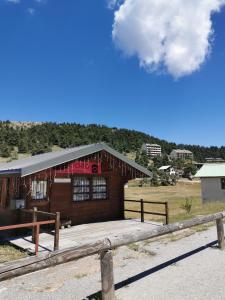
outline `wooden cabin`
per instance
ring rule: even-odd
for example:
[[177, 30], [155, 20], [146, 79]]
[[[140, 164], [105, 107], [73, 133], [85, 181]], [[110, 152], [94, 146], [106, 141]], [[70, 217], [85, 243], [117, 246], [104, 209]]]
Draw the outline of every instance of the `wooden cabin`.
[[103, 143], [97, 143], [64, 150], [57, 152], [46, 153], [6, 163], [0, 164], [0, 226], [13, 223], [22, 222], [20, 211], [21, 208], [31, 208], [36, 207], [40, 210], [50, 212], [55, 212], [60, 211], [62, 220], [71, 220], [73, 224], [78, 224], [119, 219], [124, 218], [124, 186], [128, 181], [137, 177], [151, 177], [152, 173], [144, 168]]

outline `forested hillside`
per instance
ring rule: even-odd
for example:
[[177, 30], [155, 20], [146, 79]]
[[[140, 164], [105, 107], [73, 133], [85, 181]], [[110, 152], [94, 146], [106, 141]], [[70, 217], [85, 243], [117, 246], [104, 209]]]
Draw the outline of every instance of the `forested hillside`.
[[51, 151], [53, 145], [56, 145], [62, 148], [74, 147], [79, 145], [99, 142], [101, 141], [105, 142], [114, 148], [121, 152], [136, 152], [141, 147], [142, 143], [157, 143], [161, 145], [163, 153], [169, 154], [173, 148], [184, 148], [193, 151], [196, 160], [201, 162], [207, 157], [220, 157], [225, 159], [225, 147], [206, 147], [195, 145], [178, 145], [174, 143], [171, 143], [138, 131], [132, 130], [113, 128], [101, 125], [92, 124], [88, 125], [84, 125], [73, 123], [64, 123], [60, 124], [54, 123], [22, 123], [5, 121], [0, 123], [0, 155], [4, 157], [10, 157], [12, 151], [20, 153], [30, 153], [33, 155], [44, 152]]

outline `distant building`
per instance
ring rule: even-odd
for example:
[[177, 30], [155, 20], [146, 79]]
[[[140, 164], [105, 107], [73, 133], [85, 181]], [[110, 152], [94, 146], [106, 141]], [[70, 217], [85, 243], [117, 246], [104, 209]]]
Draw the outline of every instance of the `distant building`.
[[161, 166], [159, 169], [159, 171], [162, 171], [170, 175], [176, 175], [176, 172], [174, 168], [170, 165], [166, 166]]
[[210, 157], [212, 158], [208, 158], [204, 159], [206, 160], [206, 163], [220, 163], [225, 162], [225, 160], [221, 158], [214, 158]]
[[141, 149], [143, 152], [147, 152], [145, 153], [150, 157], [154, 157], [161, 156], [161, 146], [157, 144], [143, 144]]
[[170, 158], [173, 159], [193, 159], [193, 153], [191, 151], [183, 149], [175, 149], [174, 151], [173, 149], [170, 155]]
[[196, 177], [201, 179], [201, 184], [202, 198], [203, 202], [225, 201], [225, 163], [207, 163], [209, 164], [204, 164], [202, 168], [199, 170], [195, 176]]

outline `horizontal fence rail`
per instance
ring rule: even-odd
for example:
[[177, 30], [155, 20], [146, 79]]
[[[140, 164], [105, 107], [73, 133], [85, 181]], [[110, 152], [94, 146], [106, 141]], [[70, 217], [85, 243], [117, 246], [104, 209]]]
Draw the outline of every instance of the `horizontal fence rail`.
[[0, 280], [4, 280], [46, 268], [71, 261], [80, 258], [100, 253], [100, 257], [102, 285], [102, 300], [111, 300], [115, 299], [115, 295], [113, 275], [113, 262], [112, 249], [118, 247], [164, 235], [214, 221], [216, 221], [217, 228], [218, 245], [221, 250], [225, 249], [223, 219], [225, 216], [225, 212], [221, 212], [212, 215], [202, 216], [189, 220], [177, 223], [161, 226], [151, 230], [149, 230], [145, 227], [140, 227], [134, 230], [130, 230], [129, 232], [123, 232], [122, 229], [120, 234], [112, 235], [109, 236], [96, 241], [84, 241], [79, 245], [62, 250], [60, 250], [46, 254], [42, 256], [37, 256], [21, 259], [17, 261], [5, 263], [0, 266]]
[[0, 231], [11, 230], [16, 229], [27, 228], [32, 227], [34, 230], [35, 250], [35, 254], [39, 253], [38, 252], [39, 244], [39, 240], [40, 226], [43, 225], [55, 224], [55, 220], [47, 220], [49, 221], [44, 221], [28, 223], [20, 224], [5, 226], [0, 227]]
[[[138, 200], [132, 200], [126, 199], [123, 201], [131, 203], [139, 203], [140, 205], [140, 210], [129, 209], [125, 208], [124, 211], [126, 212], [130, 212], [137, 213], [141, 214], [141, 222], [144, 222], [145, 218], [144, 217], [145, 214], [153, 215], [166, 217], [165, 218], [165, 224], [168, 225], [169, 223], [169, 209], [168, 202], [152, 201], [146, 201], [142, 199]], [[164, 207], [165, 213], [158, 212], [154, 211], [146, 211], [145, 208], [145, 204], [161, 205]]]

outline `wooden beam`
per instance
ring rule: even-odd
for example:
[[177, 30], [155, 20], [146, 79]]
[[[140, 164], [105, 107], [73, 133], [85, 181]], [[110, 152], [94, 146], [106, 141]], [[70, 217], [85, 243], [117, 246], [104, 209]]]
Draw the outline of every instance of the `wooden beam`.
[[217, 227], [218, 243], [219, 249], [224, 250], [225, 248], [224, 233], [224, 228], [223, 219], [221, 218], [222, 219], [217, 219], [216, 221]]
[[113, 269], [113, 260], [112, 251], [102, 251], [100, 254], [101, 273], [102, 293], [102, 299], [105, 300], [114, 300], [115, 298], [114, 278]]
[[168, 202], [165, 202], [165, 206], [166, 218], [166, 225], [170, 224], [169, 223], [169, 207]]
[[46, 221], [42, 221], [31, 223], [18, 224], [14, 225], [2, 226], [0, 227], [0, 231], [15, 229], [22, 228], [31, 227], [39, 225], [43, 225], [54, 224], [55, 222], [55, 220], [50, 220]]
[[[54, 217], [57, 215], [55, 213], [51, 213], [43, 211], [41, 211], [37, 210], [37, 214], [40, 214], [48, 216]], [[22, 212], [28, 213], [32, 213], [33, 211], [33, 209], [21, 209]]]
[[42, 256], [34, 256], [25, 258], [10, 262], [4, 263], [0, 265], [0, 281], [6, 280], [15, 277], [23, 275], [40, 270], [53, 266], [74, 260], [80, 258], [99, 253], [101, 251], [107, 250], [111, 247], [110, 243], [108, 239], [102, 239], [102, 240], [86, 242], [83, 243], [78, 246], [56, 251], [55, 252], [51, 252]]
[[39, 242], [40, 227], [40, 225], [36, 225], [35, 230], [35, 254], [37, 255], [38, 254]]
[[144, 206], [143, 199], [141, 199], [140, 202], [141, 216], [141, 222], [144, 222]]
[[[32, 221], [33, 223], [37, 222], [37, 207], [33, 207], [32, 214]], [[35, 243], [35, 226], [33, 226], [32, 231], [32, 242]]]
[[197, 217], [192, 219], [177, 223], [173, 223], [168, 225], [162, 226], [160, 226], [152, 230], [149, 230], [149, 229], [145, 227], [143, 228], [141, 227], [137, 229], [133, 230], [132, 229], [128, 232], [124, 233], [121, 229], [121, 233], [114, 236], [109, 236], [112, 248], [114, 248], [132, 243], [141, 241], [156, 237], [161, 236], [178, 231], [189, 228], [206, 223], [216, 221], [214, 220], [220, 219], [225, 217], [225, 212], [220, 212], [215, 214]]
[[59, 250], [59, 236], [60, 220], [60, 212], [56, 212], [55, 221], [55, 227], [54, 242], [54, 251]]

